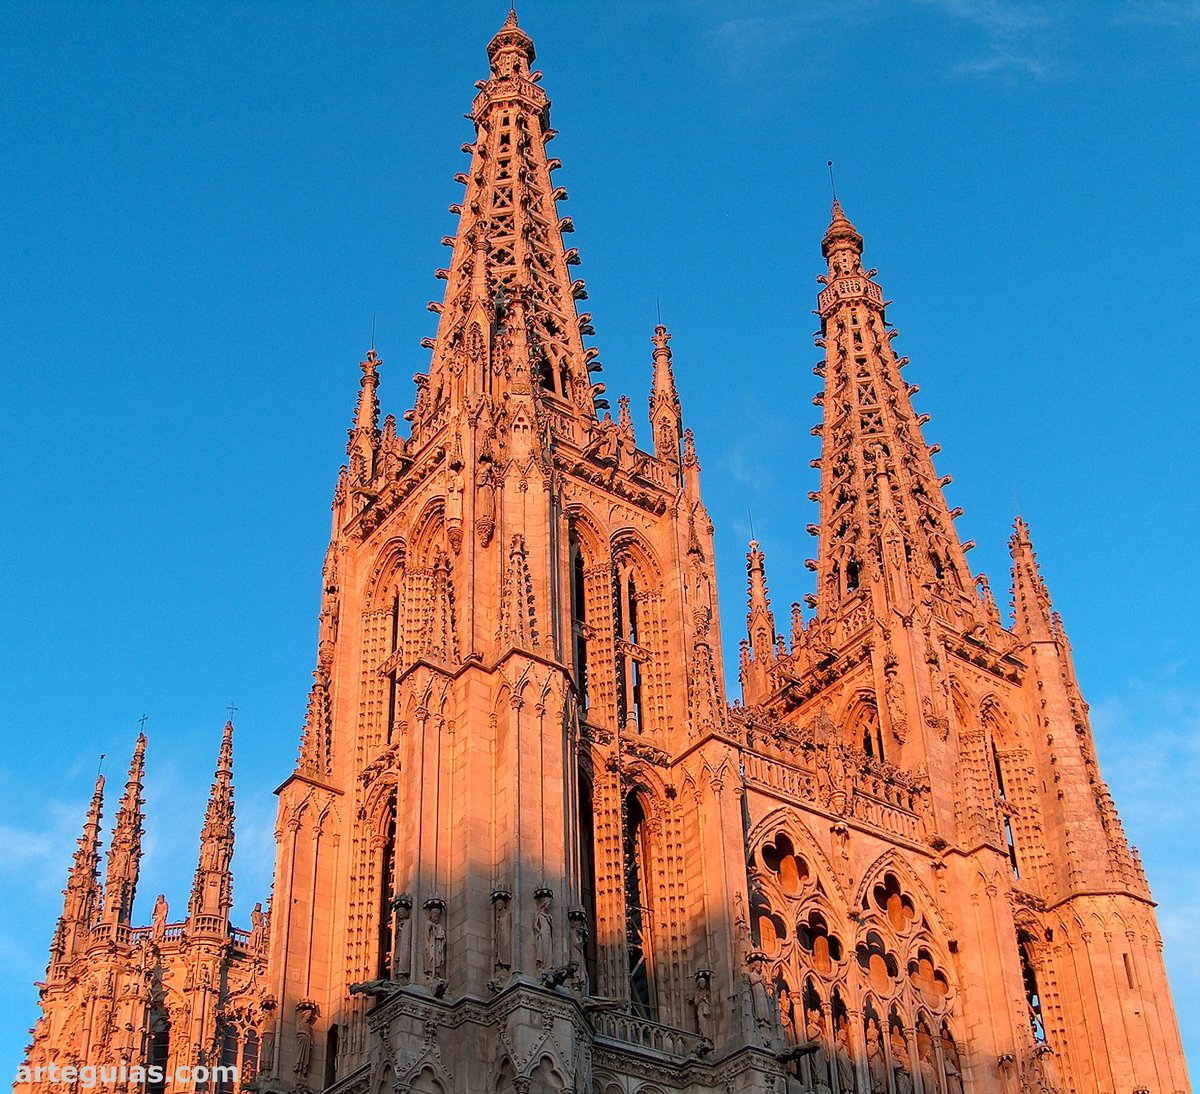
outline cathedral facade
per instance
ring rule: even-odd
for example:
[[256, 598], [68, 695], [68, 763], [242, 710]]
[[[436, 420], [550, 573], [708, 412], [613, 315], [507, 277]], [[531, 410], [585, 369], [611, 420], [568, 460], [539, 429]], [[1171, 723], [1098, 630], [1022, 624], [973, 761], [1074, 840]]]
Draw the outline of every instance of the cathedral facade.
[[[1013, 527], [1011, 621], [1003, 620], [985, 579], [971, 574], [915, 411], [876, 272], [862, 268], [863, 240], [837, 203], [821, 246], [826, 265], [817, 302], [822, 383], [815, 592], [779, 626], [769, 600], [764, 552], [751, 542], [740, 702], [725, 695], [711, 521], [702, 500], [697, 442], [685, 427], [667, 329], [651, 336], [650, 441], [639, 448], [627, 397], [608, 408], [568, 233], [549, 112], [531, 41], [512, 15], [488, 46], [490, 70], [470, 108], [476, 131], [450, 251], [429, 369], [418, 377], [406, 435], [379, 407], [380, 358], [366, 354], [325, 560], [316, 666], [297, 763], [280, 788], [273, 899], [247, 932], [230, 926], [232, 726], [225, 729], [188, 918], [172, 924], [163, 903], [149, 928], [130, 925], [141, 821], [141, 740], [99, 886], [100, 785], [70, 875], [28, 1062], [232, 1063], [239, 1077], [164, 1089], [456, 1094], [808, 1092], [815, 1094], [1179, 1094], [1190, 1090], [1149, 889], [1101, 776], [1064, 626], [1053, 610], [1023, 521]], [[153, 1089], [115, 1078], [112, 1090]]]

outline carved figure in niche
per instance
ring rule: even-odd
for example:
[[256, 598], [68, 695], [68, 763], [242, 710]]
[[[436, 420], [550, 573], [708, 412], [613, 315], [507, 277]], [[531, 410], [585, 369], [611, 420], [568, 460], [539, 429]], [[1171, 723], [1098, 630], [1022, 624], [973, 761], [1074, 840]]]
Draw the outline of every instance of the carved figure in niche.
[[830, 791], [830, 798], [827, 804], [829, 808], [837, 812], [844, 812], [847, 797], [846, 788], [846, 767], [841, 754], [841, 749], [838, 743], [830, 741], [826, 751], [826, 761]]
[[829, 1091], [828, 1056], [824, 1015], [817, 1006], [809, 1006], [806, 1012], [805, 1023], [805, 1038], [808, 1044], [816, 1046], [809, 1059], [813, 1086], [819, 1091]]
[[959, 1058], [956, 1046], [948, 1031], [943, 1032], [943, 1065], [946, 1081], [946, 1094], [963, 1094], [963, 1085]]
[[938, 1094], [937, 1067], [931, 1038], [926, 1032], [922, 1031], [918, 1034], [918, 1069], [924, 1094]]
[[308, 1075], [312, 1062], [313, 1034], [312, 1027], [319, 1013], [317, 1004], [309, 1000], [302, 1000], [296, 1007], [297, 1018], [296, 1037], [296, 1062], [292, 1071], [302, 1079]]
[[711, 972], [705, 968], [695, 974], [695, 988], [689, 999], [695, 1015], [696, 1030], [702, 1041], [708, 1044], [713, 1044], [713, 1032], [711, 990]]
[[901, 1029], [897, 1026], [892, 1029], [890, 1042], [895, 1089], [896, 1094], [913, 1094], [913, 1084], [911, 1074], [911, 1062], [908, 1050], [907, 1041]]
[[570, 913], [570, 950], [568, 958], [569, 967], [573, 970], [571, 974], [571, 989], [580, 997], [586, 997], [590, 990], [587, 968], [586, 950], [587, 936], [586, 918], [583, 910], [577, 909]]
[[261, 902], [257, 902], [251, 912], [251, 924], [250, 947], [257, 952], [263, 948], [266, 938], [266, 916], [263, 911]]
[[780, 984], [778, 992], [778, 996], [781, 1026], [786, 1042], [795, 1044], [798, 1040], [795, 1024], [793, 1004], [790, 991], [785, 984]]
[[871, 1094], [885, 1094], [888, 1090], [888, 1084], [886, 1066], [881, 1035], [877, 1019], [871, 1018], [868, 1023], [866, 1033], [866, 1051]]
[[274, 1068], [275, 1045], [276, 1037], [275, 1012], [277, 1005], [274, 995], [267, 995], [260, 1004], [261, 1015], [259, 1025], [261, 1032], [261, 1041], [259, 1059], [259, 1073], [270, 1075]]
[[535, 965], [537, 969], [548, 969], [552, 967], [553, 924], [551, 908], [552, 894], [548, 889], [541, 888], [535, 891], [536, 910], [533, 926]]
[[393, 946], [391, 969], [393, 978], [405, 983], [410, 979], [412, 966], [411, 921], [411, 898], [406, 894], [400, 894], [392, 900], [393, 924]]
[[165, 936], [165, 932], [168, 916], [168, 905], [164, 895], [160, 893], [156, 899], [152, 914], [152, 938], [160, 942]]
[[476, 485], [476, 512], [475, 523], [477, 536], [481, 547], [486, 548], [490, 543], [495, 530], [495, 493], [492, 481], [493, 469], [490, 462], [481, 462]]
[[854, 1075], [854, 1067], [849, 1044], [849, 1025], [847, 1020], [843, 1017], [836, 1025], [834, 1051], [834, 1057], [840, 1094], [853, 1094], [855, 1088]]
[[492, 895], [494, 918], [494, 967], [497, 978], [510, 971], [513, 963], [511, 894], [506, 890], [496, 890]]
[[446, 932], [442, 919], [444, 907], [444, 902], [438, 898], [431, 898], [424, 903], [427, 916], [424, 953], [426, 978], [435, 995], [439, 996], [445, 992]]
[[904, 696], [903, 685], [899, 682], [897, 670], [893, 668], [885, 676], [885, 701], [888, 709], [894, 737], [901, 744], [905, 743], [907, 735], [907, 723], [904, 717]]
[[760, 951], [752, 951], [747, 958], [747, 970], [746, 977], [750, 996], [751, 1012], [757, 1028], [761, 1031], [769, 1032], [773, 1020], [770, 990], [765, 977], [763, 967], [766, 955]]
[[447, 535], [453, 549], [457, 554], [462, 542], [462, 529], [464, 478], [462, 472], [456, 467], [447, 469], [445, 487], [445, 512]]

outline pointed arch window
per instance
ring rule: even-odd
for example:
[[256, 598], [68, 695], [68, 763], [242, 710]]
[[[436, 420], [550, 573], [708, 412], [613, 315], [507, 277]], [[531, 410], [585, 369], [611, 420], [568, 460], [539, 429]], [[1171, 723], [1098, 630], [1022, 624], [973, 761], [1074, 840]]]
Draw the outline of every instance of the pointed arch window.
[[578, 831], [580, 859], [580, 876], [581, 902], [589, 929], [586, 934], [585, 955], [589, 985], [597, 985], [597, 957], [595, 933], [596, 913], [595, 828], [594, 799], [591, 780], [581, 763], [578, 778]]
[[1033, 936], [1025, 929], [1018, 931], [1018, 941], [1023, 981], [1030, 1025], [1036, 1042], [1042, 1044], [1047, 1042], [1042, 1010], [1042, 1004], [1032, 954]]
[[616, 624], [618, 643], [618, 677], [620, 688], [622, 723], [628, 725], [631, 721], [639, 733], [644, 729], [643, 706], [643, 685], [645, 652], [639, 644], [639, 595], [633, 567], [623, 566], [618, 568], [615, 579]]
[[393, 944], [391, 901], [394, 885], [394, 867], [396, 839], [395, 799], [389, 801], [379, 868], [378, 915], [378, 978], [391, 979], [391, 959]]
[[1020, 879], [1020, 870], [1016, 848], [1014, 832], [1008, 807], [1008, 798], [1006, 790], [1001, 760], [994, 739], [990, 743], [994, 777], [997, 795], [1001, 802], [1001, 810], [1007, 853], [1014, 878]]
[[571, 536], [571, 603], [573, 664], [579, 705], [585, 716], [589, 705], [587, 656], [585, 562], [578, 540]]
[[147, 1061], [150, 1077], [146, 1086], [146, 1094], [165, 1094], [167, 1072], [170, 1056], [170, 1020], [165, 1010], [156, 1010], [150, 1021]]
[[626, 944], [628, 956], [630, 999], [633, 1013], [652, 1020], [656, 1012], [653, 972], [653, 931], [650, 892], [651, 873], [646, 816], [641, 799], [635, 791], [626, 797], [625, 808], [626, 817], [624, 857], [626, 912]]
[[883, 731], [876, 706], [869, 702], [864, 702], [860, 708], [852, 732], [852, 740], [868, 756], [881, 762], [886, 760]]
[[216, 1077], [215, 1088], [216, 1094], [233, 1094], [235, 1087], [234, 1077], [237, 1073], [239, 1046], [238, 1030], [232, 1025], [228, 1025], [225, 1029], [222, 1039], [219, 1062], [220, 1070]]

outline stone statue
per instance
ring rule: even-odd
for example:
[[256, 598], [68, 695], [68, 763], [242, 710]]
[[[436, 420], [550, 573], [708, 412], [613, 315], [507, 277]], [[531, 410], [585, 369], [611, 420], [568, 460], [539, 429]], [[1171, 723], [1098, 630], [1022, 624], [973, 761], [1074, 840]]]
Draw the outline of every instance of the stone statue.
[[432, 898], [425, 902], [427, 916], [425, 946], [425, 972], [427, 980], [435, 995], [440, 995], [445, 991], [446, 935], [445, 927], [442, 921], [444, 904], [439, 898]]
[[854, 1066], [849, 1043], [849, 1026], [847, 1021], [843, 1018], [836, 1026], [834, 1052], [834, 1056], [840, 1094], [853, 1094], [855, 1088], [854, 1075]]
[[261, 902], [257, 902], [251, 912], [251, 926], [250, 947], [257, 952], [263, 948], [266, 938], [266, 916], [263, 911]]
[[748, 955], [746, 976], [749, 989], [751, 1010], [756, 1026], [761, 1030], [769, 1030], [772, 1023], [771, 995], [763, 971], [764, 954], [756, 951]]
[[872, 1017], [868, 1023], [866, 1034], [866, 1051], [871, 1094], [887, 1094], [888, 1088], [888, 1081], [886, 1071], [886, 1064], [878, 1021]]
[[825, 1029], [824, 1016], [818, 1007], [812, 1006], [807, 1009], [805, 1020], [805, 1038], [810, 1046], [816, 1046], [809, 1059], [813, 1088], [829, 1090], [828, 1054], [825, 1038]]
[[702, 968], [695, 976], [695, 989], [689, 999], [695, 1015], [696, 1031], [703, 1042], [711, 1045], [713, 1040], [712, 1004], [711, 997], [711, 972]]
[[392, 902], [393, 918], [393, 947], [391, 969], [393, 978], [403, 983], [411, 979], [412, 963], [412, 947], [411, 898], [404, 894], [399, 894]]
[[913, 1094], [913, 1084], [911, 1074], [911, 1062], [906, 1039], [900, 1027], [893, 1027], [890, 1038], [895, 1094]]
[[786, 986], [781, 986], [779, 992], [779, 1007], [782, 1030], [787, 1043], [796, 1043], [798, 1039], [794, 1021], [793, 1006], [790, 992]]
[[957, 1049], [952, 1039], [947, 1034], [943, 1036], [943, 1063], [946, 1080], [946, 1088], [947, 1094], [963, 1094], [963, 1085], [960, 1064]]
[[158, 941], [164, 939], [168, 915], [168, 905], [164, 895], [160, 893], [156, 899], [152, 914], [152, 938]]
[[553, 923], [551, 910], [552, 894], [548, 889], [538, 889], [535, 893], [536, 912], [533, 927], [535, 966], [539, 970], [552, 968]]
[[513, 963], [513, 949], [511, 895], [507, 890], [497, 890], [492, 895], [494, 915], [494, 966], [497, 976], [510, 971]]
[[313, 1036], [312, 1027], [318, 1017], [319, 1009], [315, 1003], [303, 999], [296, 1007], [297, 1016], [296, 1039], [296, 1062], [292, 1071], [302, 1079], [307, 1077], [312, 1062]]
[[938, 1090], [937, 1067], [934, 1055], [932, 1040], [927, 1033], [923, 1032], [918, 1035], [918, 1069], [924, 1094], [937, 1094]]
[[587, 997], [591, 989], [588, 977], [586, 952], [587, 936], [586, 918], [583, 910], [575, 910], [569, 914], [570, 932], [568, 964], [572, 968], [571, 981], [572, 990], [580, 997]]

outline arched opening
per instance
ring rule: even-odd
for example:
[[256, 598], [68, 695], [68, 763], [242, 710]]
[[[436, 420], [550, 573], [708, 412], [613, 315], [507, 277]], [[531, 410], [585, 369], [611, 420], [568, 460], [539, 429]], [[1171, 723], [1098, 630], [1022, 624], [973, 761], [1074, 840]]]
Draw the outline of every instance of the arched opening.
[[164, 1010], [156, 1010], [151, 1017], [147, 1058], [148, 1074], [145, 1094], [165, 1094], [167, 1073], [170, 1055], [170, 1024], [168, 1016]]
[[588, 692], [585, 570], [583, 555], [578, 542], [572, 534], [571, 541], [571, 628], [575, 681], [579, 706], [585, 717], [589, 705]]
[[337, 1024], [332, 1024], [329, 1029], [327, 1036], [324, 1066], [324, 1087], [327, 1089], [335, 1083], [337, 1076], [337, 1061], [339, 1046], [339, 1028]]
[[579, 834], [581, 903], [586, 917], [587, 930], [585, 948], [585, 954], [589, 984], [597, 985], [597, 955], [595, 935], [596, 911], [595, 834], [594, 799], [591, 781], [581, 766], [578, 777], [578, 830]]
[[853, 717], [851, 732], [851, 740], [868, 756], [881, 762], [886, 760], [883, 732], [877, 709], [872, 702], [861, 702]]
[[643, 653], [639, 644], [639, 597], [635, 575], [632, 566], [619, 566], [615, 578], [616, 629], [618, 640], [618, 676], [620, 691], [622, 725], [632, 724], [640, 733], [644, 727], [643, 704]]
[[222, 1038], [219, 1060], [219, 1071], [215, 1078], [214, 1088], [217, 1094], [233, 1094], [236, 1084], [233, 1077], [237, 1075], [239, 1042], [238, 1034], [236, 1028], [230, 1025], [225, 1028]]
[[1002, 803], [1001, 809], [1007, 852], [1014, 878], [1020, 879], [1020, 872], [1011, 817], [1007, 807], [1008, 799], [1004, 779], [1003, 768], [994, 738], [991, 742], [991, 752], [996, 791], [998, 797]]
[[394, 868], [396, 832], [395, 804], [393, 799], [388, 802], [386, 823], [379, 867], [378, 913], [378, 954], [377, 967], [379, 979], [391, 979], [391, 959], [393, 944], [393, 925], [391, 902], [394, 886]]
[[656, 1010], [653, 977], [652, 914], [649, 887], [651, 876], [646, 816], [640, 797], [635, 791], [626, 797], [626, 813], [624, 857], [626, 910], [626, 943], [628, 958], [630, 997], [633, 1013], [646, 1018], [654, 1018]]
[[1041, 999], [1032, 954], [1034, 939], [1027, 929], [1022, 928], [1018, 932], [1018, 941], [1023, 981], [1030, 1025], [1036, 1042], [1045, 1043], [1047, 1039], [1044, 1024]]

